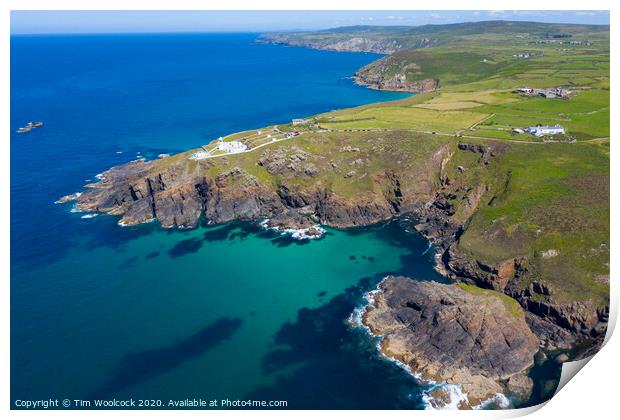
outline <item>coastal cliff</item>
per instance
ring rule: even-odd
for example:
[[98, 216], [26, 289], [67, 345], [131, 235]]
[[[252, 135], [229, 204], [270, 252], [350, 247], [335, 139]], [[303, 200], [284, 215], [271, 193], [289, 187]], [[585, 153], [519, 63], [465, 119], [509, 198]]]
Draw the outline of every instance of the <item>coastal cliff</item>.
[[436, 78], [421, 77], [417, 74], [420, 69], [420, 65], [409, 61], [407, 53], [396, 53], [389, 56], [385, 57], [373, 62], [357, 71], [354, 76], [354, 79], [357, 84], [377, 90], [410, 92], [415, 93], [422, 93], [435, 91], [439, 89], [440, 85], [440, 80]]
[[449, 143], [430, 140], [423, 160], [410, 162], [411, 171], [404, 164], [397, 172], [388, 168], [375, 170], [376, 160], [389, 161], [393, 151], [386, 148], [386, 144], [398, 145], [401, 134], [390, 140], [386, 134], [381, 140], [369, 135], [367, 141], [368, 153], [345, 145], [344, 150], [358, 150], [330, 156], [308, 152], [299, 144], [269, 148], [260, 153], [249, 154], [241, 166], [231, 162], [235, 156], [220, 159], [192, 160], [189, 153], [150, 161], [138, 160], [110, 169], [100, 175], [100, 182], [89, 184], [83, 193], [65, 198], [61, 202], [75, 197], [77, 210], [122, 216], [118, 224], [131, 225], [157, 220], [165, 227], [193, 228], [197, 226], [202, 215], [210, 223], [222, 223], [233, 220], [256, 220], [284, 213], [304, 216], [326, 225], [341, 228], [370, 225], [387, 220], [399, 214], [413, 212], [424, 205], [434, 194], [434, 187], [443, 159], [450, 149]]
[[384, 38], [378, 38], [368, 31], [372, 31], [372, 27], [368, 27], [368, 30], [361, 29], [350, 34], [344, 33], [333, 33], [329, 31], [315, 32], [287, 33], [278, 33], [262, 34], [256, 42], [280, 45], [304, 47], [315, 49], [342, 52], [368, 52], [380, 54], [391, 54], [402, 49], [413, 48], [424, 48], [438, 44], [438, 40], [430, 37], [423, 37], [412, 39], [408, 37]]

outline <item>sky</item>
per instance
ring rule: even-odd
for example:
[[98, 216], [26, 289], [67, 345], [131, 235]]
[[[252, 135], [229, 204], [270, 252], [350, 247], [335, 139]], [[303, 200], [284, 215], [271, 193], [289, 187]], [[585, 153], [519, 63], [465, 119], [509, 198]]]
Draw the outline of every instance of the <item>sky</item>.
[[507, 11], [503, 10], [483, 11], [281, 11], [144, 11], [11, 11], [11, 34], [75, 33], [169, 32], [252, 32], [325, 29], [339, 26], [360, 25], [410, 25], [439, 24], [491, 20], [509, 20], [564, 23], [609, 24], [609, 11]]

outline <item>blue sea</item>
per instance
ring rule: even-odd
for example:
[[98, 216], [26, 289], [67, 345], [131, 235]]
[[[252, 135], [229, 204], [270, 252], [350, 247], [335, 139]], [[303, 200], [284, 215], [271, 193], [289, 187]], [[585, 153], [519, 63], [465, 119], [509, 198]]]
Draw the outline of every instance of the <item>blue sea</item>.
[[[433, 269], [433, 252], [405, 219], [363, 229], [329, 230], [322, 240], [300, 242], [264, 231], [252, 223], [237, 223], [186, 230], [165, 230], [154, 224], [121, 228], [113, 216], [84, 217], [69, 206], [53, 204], [59, 197], [77, 191], [109, 167], [140, 157], [153, 158], [162, 153], [175, 153], [199, 146], [222, 135], [340, 108], [401, 98], [404, 94], [373, 91], [355, 85], [350, 78], [357, 69], [381, 57], [375, 54], [330, 52], [253, 43], [257, 34], [145, 34], [131, 35], [11, 36], [11, 400], [120, 398], [161, 399], [165, 407], [171, 399], [235, 400], [240, 399], [288, 401], [288, 408], [423, 408], [422, 387], [409, 374], [377, 353], [376, 341], [346, 321], [355, 308], [363, 303], [363, 295], [387, 274], [404, 274], [418, 279], [445, 281]], [[22, 134], [14, 132], [29, 121], [44, 121], [44, 126]]]

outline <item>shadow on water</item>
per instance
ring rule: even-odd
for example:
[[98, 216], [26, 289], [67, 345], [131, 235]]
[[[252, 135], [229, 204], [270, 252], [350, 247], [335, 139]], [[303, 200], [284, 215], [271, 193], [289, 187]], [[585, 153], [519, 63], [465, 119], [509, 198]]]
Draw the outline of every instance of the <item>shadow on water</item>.
[[173, 258], [177, 258], [185, 255], [195, 253], [199, 251], [202, 246], [203, 242], [200, 238], [190, 238], [178, 242], [167, 252], [169, 256]]
[[552, 398], [557, 388], [562, 369], [562, 365], [554, 360], [553, 356], [541, 362], [537, 362], [530, 370], [529, 375], [533, 382], [532, 394], [528, 400], [517, 406], [519, 407], [528, 407], [540, 404]]
[[127, 268], [133, 266], [137, 262], [139, 258], [136, 256], [128, 258], [119, 265], [120, 268]]
[[157, 349], [127, 354], [120, 362], [113, 377], [101, 387], [92, 393], [93, 397], [99, 398], [104, 397], [124, 388], [147, 380], [153, 377], [166, 373], [190, 359], [197, 357], [208, 351], [233, 335], [242, 326], [242, 320], [238, 318], [221, 317], [196, 333], [174, 344]]
[[[364, 227], [347, 229], [342, 232], [353, 237], [363, 235], [373, 234], [377, 240], [387, 243], [399, 249], [400, 268], [391, 273], [410, 277], [419, 280], [432, 280], [444, 283], [450, 283], [450, 281], [436, 272], [434, 268], [434, 257], [433, 252], [429, 252], [429, 244], [414, 228], [415, 220], [408, 217], [403, 217], [368, 227]], [[356, 263], [363, 261], [370, 263], [375, 262], [375, 257], [362, 255], [349, 255], [348, 258], [352, 261]]]
[[310, 239], [299, 240], [294, 238], [288, 234], [283, 235], [270, 230], [264, 229], [255, 222], [242, 222], [231, 222], [217, 226], [211, 226], [201, 222], [200, 228], [205, 230], [201, 237], [193, 238], [182, 240], [177, 243], [167, 252], [170, 257], [175, 258], [198, 252], [204, 243], [213, 242], [244, 240], [251, 236], [267, 240], [273, 245], [277, 247], [287, 247], [293, 245], [305, 245], [310, 243]]
[[227, 240], [236, 229], [241, 226], [240, 223], [228, 223], [217, 227], [210, 227], [204, 232], [203, 236], [203, 240], [207, 242], [215, 242]]
[[131, 241], [146, 236], [150, 235], [155, 232], [162, 229], [157, 222], [123, 227], [118, 226], [118, 217], [114, 216], [103, 216], [97, 217], [97, 223], [91, 223], [87, 234], [88, 240], [85, 247], [92, 249], [99, 248], [119, 248]]
[[304, 308], [299, 310], [296, 321], [283, 324], [274, 337], [276, 348], [265, 356], [262, 362], [264, 373], [276, 375], [275, 384], [258, 388], [247, 394], [244, 398], [264, 400], [288, 400], [288, 409], [357, 409], [422, 408], [422, 402], [419, 396], [419, 386], [413, 377], [404, 373], [402, 369], [381, 357], [376, 349], [376, 343], [362, 329], [351, 327], [346, 321], [356, 306], [361, 305], [364, 292], [374, 287], [377, 281], [384, 277], [384, 272], [362, 279], [356, 284], [318, 308]]

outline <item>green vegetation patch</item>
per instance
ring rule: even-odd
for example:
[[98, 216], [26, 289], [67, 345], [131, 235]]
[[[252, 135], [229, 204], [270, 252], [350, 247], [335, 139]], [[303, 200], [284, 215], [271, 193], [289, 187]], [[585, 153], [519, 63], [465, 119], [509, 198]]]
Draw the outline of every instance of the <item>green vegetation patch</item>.
[[500, 299], [507, 311], [515, 318], [520, 319], [524, 317], [523, 311], [520, 305], [517, 301], [503, 293], [487, 289], [480, 288], [476, 286], [463, 283], [458, 283], [457, 286], [461, 289], [468, 293], [478, 295], [482, 295], [490, 297], [494, 299]]

